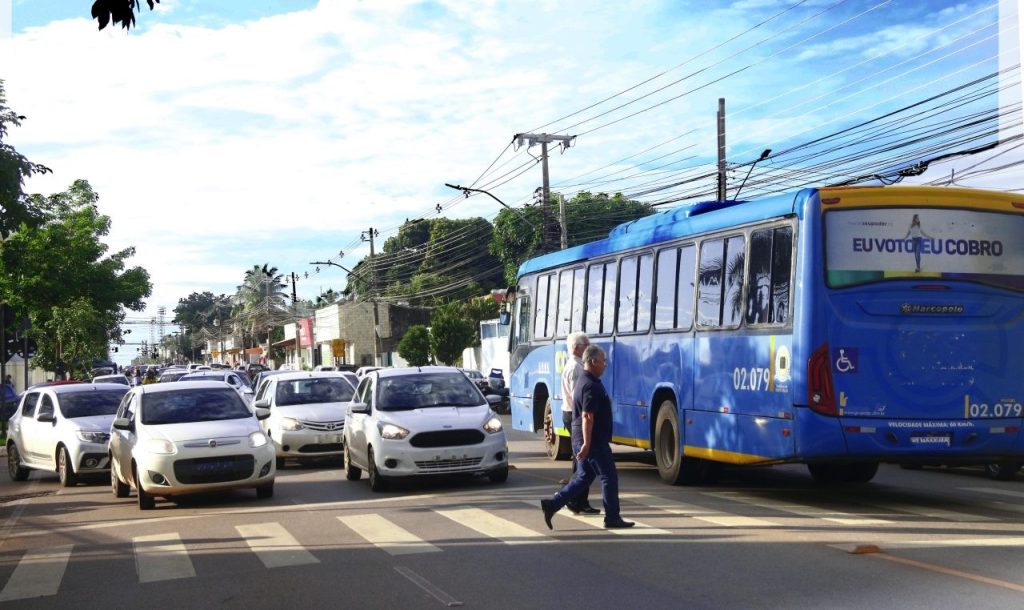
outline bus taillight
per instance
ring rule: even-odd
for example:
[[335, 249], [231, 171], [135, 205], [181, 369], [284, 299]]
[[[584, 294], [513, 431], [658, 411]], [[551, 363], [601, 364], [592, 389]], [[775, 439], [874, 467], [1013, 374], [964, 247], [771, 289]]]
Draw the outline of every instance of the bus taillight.
[[808, 361], [808, 403], [811, 409], [820, 414], [833, 416], [838, 415], [835, 403], [830, 363], [828, 343], [824, 343], [811, 356]]

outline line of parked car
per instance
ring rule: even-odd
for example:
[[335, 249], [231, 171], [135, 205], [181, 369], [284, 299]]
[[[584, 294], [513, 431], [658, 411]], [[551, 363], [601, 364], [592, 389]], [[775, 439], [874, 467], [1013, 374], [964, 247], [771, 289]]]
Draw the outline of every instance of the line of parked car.
[[396, 478], [446, 474], [484, 475], [494, 482], [506, 481], [509, 470], [507, 440], [495, 407], [503, 401], [499, 394], [486, 395], [459, 369], [440, 367], [373, 370], [362, 375], [335, 371], [261, 371], [251, 385], [246, 375], [231, 370], [187, 372], [176, 380], [132, 387], [120, 382], [59, 382], [28, 388], [10, 421], [7, 445], [9, 476], [16, 481], [25, 481], [31, 469], [56, 471], [63, 486], [75, 485], [85, 476], [109, 473], [113, 495], [125, 499], [135, 490], [139, 509], [152, 509], [157, 499], [223, 489], [254, 488], [259, 498], [273, 497], [276, 472], [291, 459], [334, 459], [343, 464], [348, 481], [358, 481], [365, 470], [372, 490], [381, 492]]

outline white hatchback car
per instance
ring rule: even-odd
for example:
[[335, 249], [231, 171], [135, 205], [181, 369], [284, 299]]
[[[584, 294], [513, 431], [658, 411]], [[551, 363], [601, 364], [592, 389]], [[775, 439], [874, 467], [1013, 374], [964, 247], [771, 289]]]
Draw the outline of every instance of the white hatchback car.
[[359, 480], [362, 469], [368, 472], [371, 487], [375, 492], [386, 489], [390, 478], [442, 474], [480, 474], [488, 476], [492, 482], [505, 482], [509, 471], [507, 440], [501, 422], [491, 407], [492, 397], [485, 398], [476, 386], [458, 369], [446, 367], [424, 368], [385, 369], [369, 373], [361, 380], [347, 413], [345, 425], [345, 456], [346, 476], [349, 481]]
[[258, 409], [255, 416], [237, 393], [219, 381], [193, 381], [154, 384], [133, 388], [122, 400], [112, 425], [110, 442], [111, 482], [114, 495], [119, 498], [128, 497], [131, 486], [137, 490], [139, 509], [153, 509], [156, 497], [169, 497], [194, 493], [235, 488], [256, 488], [258, 498], [273, 497], [275, 473], [274, 447], [261, 428], [258, 419], [269, 417], [269, 411]]
[[234, 389], [245, 401], [247, 405], [252, 403], [253, 397], [253, 389], [248, 375], [243, 372], [223, 369], [208, 371], [199, 370], [179, 377], [176, 381], [208, 381], [215, 380], [225, 382]]
[[325, 371], [321, 372], [288, 372], [267, 377], [257, 390], [254, 407], [270, 409], [270, 417], [262, 422], [264, 428], [275, 443], [278, 469], [284, 468], [286, 458], [342, 457], [343, 431], [347, 406], [354, 395], [355, 385], [342, 373]]
[[9, 474], [13, 481], [25, 481], [31, 469], [57, 471], [63, 486], [74, 486], [80, 474], [105, 472], [109, 467], [107, 449], [110, 427], [119, 403], [129, 388], [119, 384], [97, 384], [71, 383], [32, 388], [23, 395], [18, 409], [11, 417], [8, 428], [7, 452]]

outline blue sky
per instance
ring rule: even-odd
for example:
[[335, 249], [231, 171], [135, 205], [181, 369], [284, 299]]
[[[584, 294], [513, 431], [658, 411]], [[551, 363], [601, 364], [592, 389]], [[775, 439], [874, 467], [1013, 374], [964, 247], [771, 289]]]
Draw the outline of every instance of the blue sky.
[[[248, 267], [267, 263], [298, 275], [301, 298], [344, 287], [344, 274], [334, 267], [316, 272], [309, 262], [329, 258], [350, 268], [369, 251], [359, 233], [377, 227], [381, 244], [407, 218], [439, 216], [493, 218], [500, 208], [487, 197], [462, 198], [443, 183], [475, 183], [513, 205], [528, 202], [541, 180], [540, 168], [524, 165], [536, 151], [507, 147], [514, 133], [540, 131], [578, 136], [571, 149], [551, 156], [552, 187], [569, 196], [580, 190], [636, 193], [638, 199], [678, 206], [677, 198], [706, 197], [710, 181], [663, 187], [707, 172], [715, 156], [714, 118], [719, 96], [727, 99], [727, 153], [732, 189], [764, 148], [783, 151], [991, 74], [999, 68], [999, 2], [914, 0], [564, 1], [237, 1], [163, 0], [154, 12], [144, 7], [132, 32], [110, 28], [98, 33], [87, 0], [12, 0], [12, 53], [0, 53], [0, 70], [10, 107], [29, 118], [8, 139], [20, 152], [55, 171], [26, 184], [30, 192], [57, 192], [83, 177], [100, 193], [100, 209], [112, 217], [111, 247], [136, 246], [135, 262], [148, 268], [155, 284], [147, 315], [195, 291], [233, 292]], [[754, 196], [771, 185], [838, 181], [870, 166], [821, 164], [841, 154], [808, 148], [808, 159], [771, 158], [756, 169], [743, 195]], [[1003, 104], [979, 83], [977, 100], [931, 119], [955, 118]], [[967, 185], [1024, 188], [1017, 169], [1008, 169]], [[1006, 77], [1007, 91], [1019, 90], [1019, 70]], [[874, 142], [893, 130], [879, 129]]]

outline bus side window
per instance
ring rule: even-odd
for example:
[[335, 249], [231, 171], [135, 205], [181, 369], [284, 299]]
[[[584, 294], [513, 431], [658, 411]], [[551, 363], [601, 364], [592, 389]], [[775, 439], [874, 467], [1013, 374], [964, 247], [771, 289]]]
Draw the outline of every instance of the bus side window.
[[637, 285], [637, 301], [636, 330], [645, 332], [650, 329], [651, 319], [652, 292], [653, 276], [653, 256], [650, 254], [645, 254], [640, 257], [639, 275]]
[[605, 280], [601, 332], [605, 334], [611, 334], [614, 328], [615, 312], [616, 290], [616, 265], [618, 264], [615, 261], [605, 264]]
[[515, 322], [516, 328], [516, 332], [514, 336], [514, 345], [524, 344], [529, 342], [529, 325], [531, 317], [530, 302], [530, 296], [523, 291], [519, 291], [515, 302], [516, 312]]
[[556, 337], [564, 337], [568, 335], [570, 331], [571, 313], [573, 298], [573, 270], [564, 270], [560, 273], [559, 280], [558, 308], [556, 328]]
[[705, 240], [701, 245], [697, 315], [697, 323], [701, 326], [719, 326], [721, 322], [722, 282], [724, 243], [723, 239]]
[[692, 245], [686, 245], [679, 250], [678, 279], [676, 305], [676, 328], [683, 329], [689, 329], [693, 321], [694, 280], [696, 264], [696, 247]]
[[675, 325], [677, 265], [678, 259], [678, 248], [664, 249], [658, 253], [657, 270], [655, 320], [655, 329], [659, 330], [672, 329]]
[[622, 259], [620, 265], [618, 308], [618, 317], [617, 328], [618, 332], [633, 332], [635, 328], [635, 318], [637, 298], [637, 256], [630, 256]]
[[583, 268], [578, 268], [573, 271], [573, 293], [571, 310], [570, 331], [572, 332], [582, 330], [582, 326], [584, 306], [585, 273]]
[[555, 274], [549, 274], [548, 291], [546, 324], [544, 338], [550, 338], [555, 335], [557, 308], [556, 307], [558, 298], [556, 293], [557, 285], [555, 282]]
[[584, 331], [589, 334], [600, 334], [601, 328], [602, 303], [604, 280], [604, 264], [595, 264], [588, 267], [587, 300], [587, 307]]
[[554, 330], [553, 328], [548, 332], [546, 325], [548, 318], [548, 309], [554, 310], [556, 304], [549, 297], [549, 286], [552, 274], [542, 276], [537, 279], [537, 298], [535, 322], [533, 336], [538, 339], [551, 337]]
[[785, 323], [788, 318], [788, 309], [791, 259], [792, 231], [789, 226], [752, 232], [750, 254], [751, 259], [748, 280], [749, 285], [745, 317], [748, 324], [772, 323]]
[[742, 319], [743, 306], [742, 291], [744, 280], [744, 269], [745, 249], [743, 236], [727, 238], [726, 245], [725, 287], [723, 305], [723, 326], [739, 326]]

